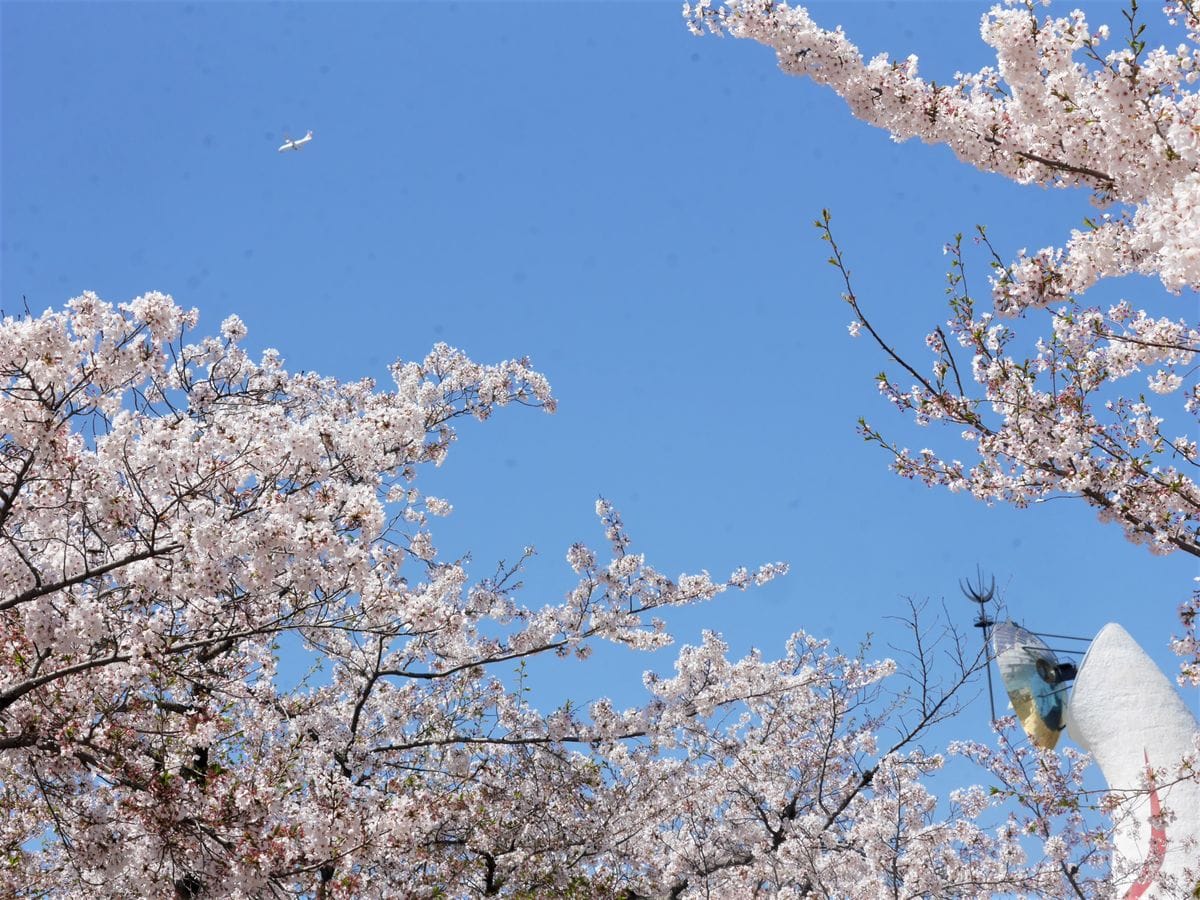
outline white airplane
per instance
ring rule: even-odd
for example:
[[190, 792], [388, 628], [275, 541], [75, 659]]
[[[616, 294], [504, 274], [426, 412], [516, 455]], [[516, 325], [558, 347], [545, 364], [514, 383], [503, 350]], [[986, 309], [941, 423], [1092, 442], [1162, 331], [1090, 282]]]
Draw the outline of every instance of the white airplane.
[[301, 149], [303, 145], [311, 141], [313, 137], [313, 133], [310, 129], [303, 138], [295, 139], [285, 138], [285, 143], [278, 148], [278, 152], [282, 152]]

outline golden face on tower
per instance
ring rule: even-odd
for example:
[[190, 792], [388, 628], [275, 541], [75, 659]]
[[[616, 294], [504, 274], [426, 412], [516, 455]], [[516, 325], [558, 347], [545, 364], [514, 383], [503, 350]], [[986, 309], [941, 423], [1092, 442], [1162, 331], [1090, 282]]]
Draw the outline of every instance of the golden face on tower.
[[1065, 727], [1065, 713], [1070, 680], [1074, 677], [1074, 665], [1062, 663], [1042, 640], [1027, 629], [1008, 621], [995, 624], [992, 631], [994, 656], [1013, 708], [1027, 735], [1036, 746], [1051, 750], [1056, 744], [1060, 733]]

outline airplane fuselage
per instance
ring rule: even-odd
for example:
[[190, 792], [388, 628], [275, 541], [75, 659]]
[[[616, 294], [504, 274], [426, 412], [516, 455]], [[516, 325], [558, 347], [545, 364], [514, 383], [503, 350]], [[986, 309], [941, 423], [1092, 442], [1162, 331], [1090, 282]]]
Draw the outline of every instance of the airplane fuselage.
[[278, 148], [278, 152], [282, 152], [301, 149], [303, 145], [311, 141], [313, 136], [312, 131], [309, 131], [304, 137], [293, 140], [289, 139], [282, 145]]

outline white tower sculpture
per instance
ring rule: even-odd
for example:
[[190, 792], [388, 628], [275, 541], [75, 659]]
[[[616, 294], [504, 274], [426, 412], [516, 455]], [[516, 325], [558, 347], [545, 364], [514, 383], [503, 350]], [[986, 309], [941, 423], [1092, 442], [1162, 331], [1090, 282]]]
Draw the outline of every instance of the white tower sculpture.
[[1119, 625], [1110, 622], [1097, 635], [1079, 667], [1066, 711], [1067, 734], [1093, 756], [1111, 790], [1130, 793], [1131, 801], [1123, 806], [1115, 823], [1113, 873], [1117, 895], [1128, 900], [1200, 896], [1191, 892], [1200, 888], [1200, 771], [1193, 770], [1191, 778], [1159, 784], [1147, 780], [1148, 767], [1164, 767], [1171, 773], [1187, 755], [1196, 752], [1200, 723], [1171, 683], [1131, 636]]

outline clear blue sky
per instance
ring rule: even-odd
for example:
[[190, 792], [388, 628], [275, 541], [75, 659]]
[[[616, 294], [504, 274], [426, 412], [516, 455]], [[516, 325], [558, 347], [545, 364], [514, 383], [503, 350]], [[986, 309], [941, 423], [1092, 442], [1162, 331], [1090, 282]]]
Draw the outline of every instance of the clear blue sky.
[[[559, 598], [571, 580], [562, 555], [574, 540], [603, 545], [592, 503], [602, 493], [620, 508], [639, 548], [669, 574], [705, 567], [721, 578], [737, 565], [786, 559], [793, 574], [766, 588], [679, 613], [670, 621], [685, 642], [707, 627], [723, 632], [739, 654], [753, 644], [773, 656], [798, 626], [853, 651], [867, 630], [895, 642], [904, 596], [945, 600], [964, 625], [972, 612], [955, 585], [978, 564], [995, 573], [1014, 616], [1041, 631], [1090, 634], [1118, 619], [1174, 675], [1166, 641], [1197, 568], [1189, 557], [1153, 558], [1074, 501], [1021, 510], [993, 508], [891, 476], [884, 453], [857, 438], [853, 423], [863, 414], [911, 446], [953, 447], [956, 435], [912, 429], [877, 396], [872, 377], [885, 363], [865, 340], [849, 340], [838, 279], [810, 222], [829, 206], [866, 310], [887, 333], [922, 362], [921, 337], [945, 316], [943, 243], [982, 221], [1004, 255], [1059, 242], [1091, 211], [1086, 195], [1019, 187], [960, 165], [946, 149], [892, 143], [885, 134], [853, 121], [834, 95], [777, 72], [772, 53], [747, 43], [690, 36], [675, 1], [658, 3], [3, 4], [2, 10], [3, 209], [0, 307], [41, 311], [89, 288], [116, 302], [156, 288], [201, 311], [204, 330], [236, 311], [249, 324], [251, 345], [279, 347], [293, 369], [386, 380], [385, 364], [447, 340], [483, 362], [527, 354], [551, 380], [561, 404], [557, 416], [511, 409], [484, 425], [467, 425], [443, 470], [425, 474], [423, 490], [451, 499], [457, 512], [434, 531], [444, 555], [472, 551], [478, 577], [531, 543], [541, 551], [526, 579], [530, 606]], [[941, 81], [990, 61], [976, 24], [985, 4], [963, 2], [815, 4], [818, 21], [840, 22], [865, 51], [922, 56], [922, 72]], [[602, 652], [597, 665], [545, 664], [539, 698], [638, 700], [643, 667], [668, 668], [671, 654], [648, 657]], [[1128, 280], [1103, 295], [1161, 304], [1157, 286]], [[957, 726], [960, 737], [981, 737], [988, 715], [983, 697]], [[276, 154], [282, 136], [313, 129], [316, 139], [300, 153]], [[1119, 6], [1089, 3], [1093, 20], [1119, 22]], [[1164, 306], [1185, 316], [1194, 297]]]

